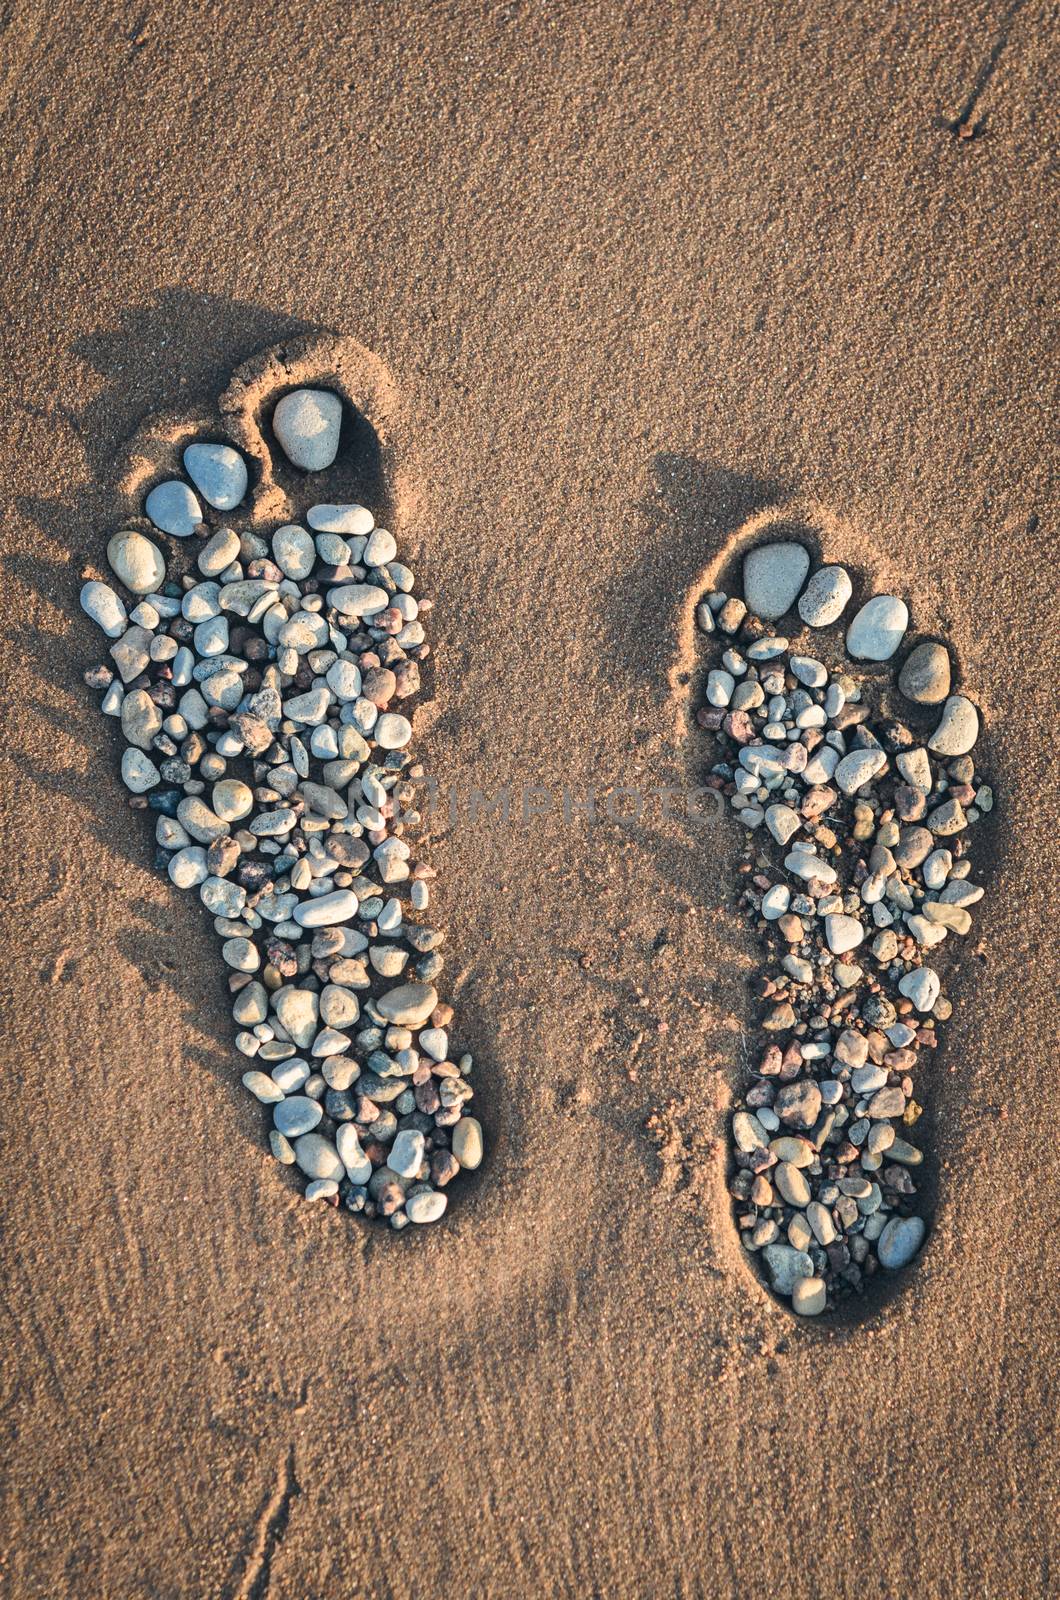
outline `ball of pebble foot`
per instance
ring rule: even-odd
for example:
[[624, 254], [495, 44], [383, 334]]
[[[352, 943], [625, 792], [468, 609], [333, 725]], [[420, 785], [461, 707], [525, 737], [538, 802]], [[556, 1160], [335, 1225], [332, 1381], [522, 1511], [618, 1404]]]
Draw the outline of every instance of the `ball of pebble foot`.
[[323, 471], [332, 464], [337, 454], [342, 416], [342, 405], [338, 395], [330, 391], [311, 389], [299, 389], [283, 397], [276, 406], [273, 416], [273, 429], [284, 452], [293, 465], [307, 471]]

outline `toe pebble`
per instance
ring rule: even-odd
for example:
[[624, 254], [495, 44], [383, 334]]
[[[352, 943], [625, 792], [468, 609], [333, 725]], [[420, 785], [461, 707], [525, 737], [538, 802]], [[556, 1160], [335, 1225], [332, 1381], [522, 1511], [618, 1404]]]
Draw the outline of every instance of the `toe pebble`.
[[202, 520], [201, 507], [195, 495], [187, 485], [179, 480], [170, 480], [156, 486], [147, 497], [145, 505], [146, 514], [153, 524], [163, 532], [179, 538], [189, 537]]
[[891, 658], [899, 646], [907, 628], [909, 618], [907, 605], [900, 598], [888, 595], [872, 597], [856, 614], [847, 632], [846, 645], [851, 656], [862, 660], [883, 661]]
[[240, 504], [246, 492], [248, 477], [246, 464], [237, 451], [230, 446], [212, 443], [196, 443], [187, 447], [183, 456], [184, 467], [195, 486], [210, 505], [216, 509], [224, 511], [231, 510]]
[[926, 1228], [924, 1220], [916, 1215], [905, 1218], [892, 1218], [885, 1226], [878, 1240], [877, 1251], [881, 1265], [891, 1270], [897, 1270], [909, 1264], [919, 1249], [925, 1236]]
[[975, 705], [964, 696], [956, 695], [947, 699], [938, 725], [928, 744], [930, 750], [947, 757], [954, 757], [966, 754], [973, 748], [979, 734], [979, 718]]
[[813, 575], [799, 601], [798, 610], [801, 618], [809, 627], [822, 628], [831, 625], [839, 618], [851, 598], [852, 586], [850, 578], [843, 566], [823, 566]]
[[771, 620], [781, 616], [791, 609], [798, 597], [810, 565], [809, 553], [803, 545], [792, 541], [782, 541], [757, 547], [749, 552], [744, 561], [743, 570], [744, 597], [749, 610], [764, 620]]
[[311, 389], [299, 389], [283, 397], [276, 406], [273, 416], [273, 429], [284, 452], [293, 465], [307, 471], [323, 471], [333, 463], [338, 450], [342, 413], [340, 397], [330, 391]]
[[143, 535], [132, 530], [121, 532], [113, 536], [107, 545], [107, 557], [109, 565], [123, 584], [134, 593], [143, 594], [155, 592], [165, 580], [165, 561], [158, 547]]
[[915, 647], [906, 659], [898, 676], [898, 686], [901, 693], [913, 703], [929, 705], [941, 703], [949, 694], [951, 679], [950, 655], [944, 646], [935, 641], [925, 641]]

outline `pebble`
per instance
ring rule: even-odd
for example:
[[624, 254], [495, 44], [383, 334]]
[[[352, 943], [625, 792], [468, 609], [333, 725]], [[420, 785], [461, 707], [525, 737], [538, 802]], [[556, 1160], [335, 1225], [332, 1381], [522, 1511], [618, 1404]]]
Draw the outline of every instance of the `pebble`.
[[480, 1122], [474, 1117], [467, 1116], [461, 1118], [453, 1128], [452, 1141], [452, 1152], [462, 1169], [475, 1170], [481, 1165], [483, 1157], [483, 1132]]
[[963, 755], [970, 751], [976, 743], [979, 732], [979, 718], [977, 710], [972, 702], [962, 695], [955, 695], [946, 701], [939, 723], [927, 745], [930, 750], [947, 757], [955, 757]]
[[931, 705], [941, 703], [949, 694], [951, 679], [951, 667], [949, 653], [941, 643], [928, 640], [914, 647], [904, 662], [898, 677], [898, 689], [907, 699], [916, 704]]
[[130, 530], [117, 533], [107, 544], [108, 563], [122, 583], [133, 593], [142, 594], [154, 592], [165, 581], [165, 562], [160, 550], [150, 539], [138, 532]]
[[296, 906], [293, 913], [294, 921], [304, 928], [328, 927], [349, 921], [357, 914], [359, 902], [356, 895], [350, 890], [339, 890], [320, 897], [303, 901]]
[[283, 1093], [270, 1077], [259, 1070], [246, 1071], [242, 1076], [242, 1081], [245, 1087], [263, 1104], [277, 1104], [284, 1099]]
[[303, 388], [285, 395], [278, 403], [273, 413], [272, 426], [280, 446], [293, 465], [305, 471], [321, 471], [330, 466], [337, 455], [342, 417], [342, 404], [339, 396], [331, 391]]
[[122, 757], [121, 766], [122, 781], [133, 794], [141, 794], [158, 785], [161, 779], [157, 768], [144, 752], [135, 748], [127, 748]]
[[880, 594], [867, 601], [855, 615], [847, 631], [846, 646], [849, 654], [857, 659], [876, 661], [888, 661], [898, 648], [904, 636], [909, 620], [908, 608], [902, 600], [894, 596]]
[[335, 1146], [330, 1140], [314, 1132], [306, 1132], [296, 1139], [293, 1146], [297, 1165], [305, 1175], [313, 1179], [333, 1180], [337, 1182], [345, 1176], [345, 1169]]
[[841, 791], [847, 795], [852, 795], [887, 768], [887, 757], [885, 751], [873, 749], [863, 749], [854, 751], [840, 759], [835, 769], [834, 778]]
[[350, 1123], [343, 1123], [336, 1132], [336, 1147], [350, 1181], [355, 1184], [366, 1184], [371, 1176], [373, 1170], [371, 1161], [363, 1151], [356, 1128]]
[[324, 1112], [318, 1102], [303, 1095], [291, 1095], [275, 1105], [273, 1116], [274, 1124], [277, 1130], [290, 1140], [309, 1133], [319, 1125]]
[[215, 509], [225, 511], [233, 509], [241, 503], [247, 489], [248, 475], [245, 461], [237, 451], [229, 445], [205, 442], [196, 442], [186, 448], [183, 454], [184, 468], [192, 482], [206, 501]]
[[743, 561], [743, 594], [749, 611], [766, 621], [778, 618], [791, 609], [799, 595], [810, 566], [810, 554], [803, 545], [790, 541], [781, 541], [760, 546], [748, 552]]
[[212, 578], [220, 576], [238, 559], [241, 547], [239, 537], [233, 530], [222, 528], [212, 535], [201, 548], [197, 560], [198, 569], [205, 577]]
[[368, 537], [375, 525], [374, 518], [370, 510], [360, 505], [352, 504], [320, 504], [310, 508], [306, 519], [310, 527], [315, 530], [358, 537]]
[[339, 586], [328, 591], [327, 599], [329, 604], [344, 616], [356, 620], [385, 611], [389, 603], [389, 596], [385, 590], [376, 585], [354, 583]]
[[80, 603], [83, 610], [103, 631], [109, 638], [116, 639], [126, 631], [128, 621], [126, 609], [121, 599], [109, 585], [96, 581], [90, 581], [84, 584], [80, 592]]
[[199, 502], [189, 486], [181, 481], [174, 479], [159, 484], [148, 494], [145, 504], [145, 510], [148, 517], [161, 531], [175, 537], [184, 538], [190, 537], [202, 520], [202, 510]]
[[145, 689], [128, 690], [123, 699], [120, 714], [122, 732], [128, 743], [143, 751], [151, 750], [154, 739], [162, 729], [162, 714]]
[[407, 1198], [405, 1208], [409, 1221], [418, 1224], [424, 1224], [436, 1221], [444, 1214], [448, 1203], [448, 1196], [443, 1192], [427, 1188], [418, 1191]]
[[304, 1195], [304, 1199], [311, 1203], [318, 1200], [328, 1200], [339, 1193], [339, 1183], [333, 1179], [317, 1179], [312, 1181], [307, 1185]]
[[940, 993], [941, 983], [939, 976], [933, 969], [927, 967], [913, 968], [902, 977], [898, 984], [899, 993], [911, 1001], [918, 1011], [926, 1013], [931, 1011]]
[[926, 1232], [926, 1226], [922, 1217], [912, 1216], [905, 1218], [892, 1218], [883, 1229], [877, 1243], [877, 1252], [881, 1265], [890, 1270], [897, 1270], [909, 1264], [922, 1245]]
[[298, 525], [288, 524], [278, 528], [272, 537], [272, 549], [275, 561], [287, 577], [293, 580], [305, 579], [311, 574], [316, 560], [316, 549], [311, 535]]
[[839, 618], [849, 601], [852, 593], [851, 579], [842, 566], [824, 566], [813, 575], [800, 598], [798, 608], [800, 617], [807, 625], [817, 628], [829, 626]]
[[772, 1286], [777, 1293], [784, 1296], [790, 1296], [799, 1280], [812, 1278], [814, 1273], [812, 1260], [808, 1252], [795, 1250], [789, 1245], [771, 1244], [764, 1247], [762, 1255], [772, 1280]]
[[843, 914], [832, 914], [825, 917], [826, 936], [829, 948], [834, 954], [844, 954], [859, 945], [865, 937], [865, 928], [855, 917]]
[[818, 1315], [825, 1311], [827, 1302], [826, 1283], [819, 1276], [802, 1277], [794, 1283], [792, 1290], [792, 1308], [799, 1316], [811, 1316]]
[[400, 1176], [411, 1178], [415, 1177], [423, 1163], [425, 1154], [425, 1139], [423, 1133], [409, 1128], [399, 1132], [394, 1140], [387, 1158], [387, 1165]]

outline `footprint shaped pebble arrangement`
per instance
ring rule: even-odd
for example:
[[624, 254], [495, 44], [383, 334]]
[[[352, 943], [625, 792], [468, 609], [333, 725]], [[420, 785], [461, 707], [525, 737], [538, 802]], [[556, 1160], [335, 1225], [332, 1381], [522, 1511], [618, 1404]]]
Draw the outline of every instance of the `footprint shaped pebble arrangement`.
[[[773, 541], [749, 550], [743, 561], [743, 598], [713, 592], [697, 608], [697, 622], [716, 652], [696, 722], [715, 736], [718, 756], [706, 783], [724, 794], [746, 832], [740, 904], [764, 938], [771, 964], [757, 992], [766, 1005], [752, 1074], [731, 1117], [730, 1191], [741, 1241], [772, 1289], [803, 1316], [817, 1316], [863, 1290], [875, 1273], [901, 1269], [917, 1255], [927, 1232], [918, 1204], [917, 1085], [951, 1010], [939, 973], [945, 940], [968, 936], [972, 907], [985, 892], [971, 877], [967, 830], [994, 805], [992, 791], [976, 779], [972, 751], [979, 733], [979, 714], [969, 698], [951, 692], [952, 661], [946, 645], [926, 639], [904, 653], [895, 685], [890, 668], [907, 642], [909, 608], [897, 595], [872, 596], [850, 619], [844, 636], [849, 662], [829, 668], [822, 629], [843, 622], [854, 588], [842, 566], [812, 567], [808, 549], [795, 541]], [[862, 677], [852, 661], [873, 664]]]
[[[229, 976], [238, 1049], [250, 1063], [242, 1082], [271, 1113], [274, 1158], [305, 1175], [305, 1195], [386, 1221], [393, 1229], [438, 1220], [446, 1210], [450, 1181], [482, 1162], [482, 1128], [470, 1113], [472, 1058], [451, 1048], [452, 1007], [438, 998], [442, 934], [416, 918], [428, 908], [432, 868], [417, 860], [406, 836], [417, 824], [411, 723], [401, 709], [421, 685], [419, 663], [428, 652], [412, 572], [399, 561], [394, 539], [361, 504], [315, 504], [301, 524], [278, 525], [268, 538], [228, 527], [216, 514], [235, 511], [248, 491], [247, 463], [230, 445], [199, 441], [181, 458], [189, 479], [169, 478], [147, 494], [144, 512], [158, 533], [188, 544], [185, 576], [166, 580], [168, 563], [154, 537], [123, 529], [108, 544], [108, 562], [128, 600], [108, 584], [90, 580], [81, 591], [82, 607], [112, 641], [109, 662], [85, 674], [128, 742], [120, 769], [133, 806], [155, 813], [159, 864], [176, 886], [195, 891], [213, 917]], [[274, 409], [274, 431], [291, 463], [306, 471], [323, 471], [336, 459], [342, 421], [342, 400], [330, 391], [305, 388], [286, 395]]]

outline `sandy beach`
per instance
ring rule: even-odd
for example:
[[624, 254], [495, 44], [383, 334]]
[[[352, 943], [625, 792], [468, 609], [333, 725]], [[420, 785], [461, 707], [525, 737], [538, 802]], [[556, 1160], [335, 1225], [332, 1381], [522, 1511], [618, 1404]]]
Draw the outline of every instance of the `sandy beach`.
[[[6, 134], [2, 606], [7, 964], [0, 1592], [17, 1600], [439, 1600], [443, 1598], [1041, 1600], [1057, 1591], [1056, 674], [1055, 204], [1055, 8], [1049, 5], [650, 4], [297, 4], [281, 16], [233, 7], [50, 7], [24, 0], [3, 21]], [[325, 334], [359, 340], [395, 377], [386, 425], [433, 655], [414, 724], [416, 752], [445, 799], [430, 825], [433, 896], [488, 1150], [437, 1226], [394, 1234], [304, 1200], [267, 1150], [268, 1113], [240, 1088], [225, 975], [208, 917], [155, 869], [151, 832], [117, 776], [123, 741], [82, 676], [105, 653], [77, 598], [123, 518], [135, 435], [154, 419], [210, 414], [238, 366], [263, 350]], [[748, 1270], [726, 1194], [726, 1128], [761, 952], [733, 897], [740, 836], [731, 819], [690, 821], [652, 798], [635, 818], [591, 799], [699, 783], [709, 750], [688, 712], [695, 603], [752, 521], [774, 506], [872, 584], [906, 596], [920, 630], [946, 636], [985, 725], [977, 757], [998, 796], [983, 845], [988, 887], [951, 988], [956, 1008], [921, 1095], [933, 1161], [931, 1238], [918, 1267], [861, 1313], [798, 1324]], [[511, 794], [509, 817], [470, 803]]]

